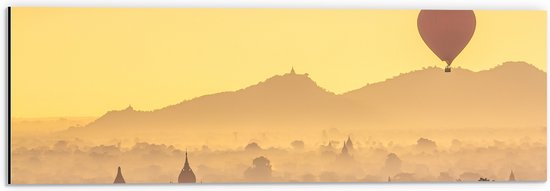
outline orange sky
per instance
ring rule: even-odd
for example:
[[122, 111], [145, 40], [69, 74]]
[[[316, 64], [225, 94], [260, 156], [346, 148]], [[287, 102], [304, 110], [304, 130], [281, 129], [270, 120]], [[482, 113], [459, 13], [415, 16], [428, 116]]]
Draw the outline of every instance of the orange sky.
[[[406, 72], [428, 66], [445, 66], [425, 45], [417, 32], [416, 21], [418, 10], [385, 11], [381, 10], [251, 9], [154, 9], [119, 8], [12, 8], [12, 117], [100, 116], [109, 110], [126, 108], [130, 103], [138, 110], [152, 110], [205, 94], [238, 89], [254, 84], [276, 74], [287, 73], [292, 66], [300, 73], [308, 73], [320, 86], [336, 93], [341, 93]], [[506, 61], [527, 61], [546, 72], [546, 13], [542, 11], [475, 11], [477, 22], [476, 32], [469, 44], [452, 64], [474, 70], [488, 69]]]

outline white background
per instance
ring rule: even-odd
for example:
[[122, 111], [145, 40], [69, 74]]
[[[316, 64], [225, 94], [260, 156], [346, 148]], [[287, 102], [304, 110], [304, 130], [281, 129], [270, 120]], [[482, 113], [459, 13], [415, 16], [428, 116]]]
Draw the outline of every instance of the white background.
[[224, 8], [301, 8], [378, 9], [462, 9], [507, 10], [550, 10], [550, 0], [416, 0], [291, 0], [152, 0], [148, 1], [144, 0], [5, 0], [0, 2], [2, 8], [0, 21], [2, 38], [0, 38], [1, 50], [0, 56], [3, 61], [0, 71], [0, 87], [2, 91], [0, 104], [1, 112], [0, 119], [3, 129], [0, 133], [0, 139], [2, 143], [0, 149], [3, 154], [0, 158], [2, 162], [0, 166], [1, 185], [0, 190], [96, 190], [194, 190], [198, 191], [229, 190], [301, 190], [313, 190], [317, 191], [326, 190], [337, 190], [341, 191], [348, 190], [409, 190], [413, 191], [448, 190], [468, 190], [473, 191], [478, 190], [489, 191], [487, 190], [510, 191], [526, 190], [533, 191], [550, 191], [550, 184], [546, 182], [542, 183], [424, 183], [368, 183], [316, 184], [208, 184], [181, 187], [181, 185], [122, 185], [118, 186], [110, 185], [34, 185], [30, 186], [12, 185], [7, 185], [7, 150], [6, 134], [7, 130], [7, 79], [6, 20], [7, 6], [14, 6], [80, 7], [201, 7]]

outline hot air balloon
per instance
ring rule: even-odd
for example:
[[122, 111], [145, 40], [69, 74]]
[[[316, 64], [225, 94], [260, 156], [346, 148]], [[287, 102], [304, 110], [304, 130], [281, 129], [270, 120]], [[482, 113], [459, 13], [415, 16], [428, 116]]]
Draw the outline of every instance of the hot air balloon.
[[476, 25], [476, 20], [474, 12], [471, 10], [421, 10], [418, 16], [417, 25], [419, 33], [425, 43], [432, 51], [435, 54], [443, 61], [447, 63], [445, 70], [446, 73], [452, 71], [450, 67], [453, 61], [468, 44], [474, 33]]

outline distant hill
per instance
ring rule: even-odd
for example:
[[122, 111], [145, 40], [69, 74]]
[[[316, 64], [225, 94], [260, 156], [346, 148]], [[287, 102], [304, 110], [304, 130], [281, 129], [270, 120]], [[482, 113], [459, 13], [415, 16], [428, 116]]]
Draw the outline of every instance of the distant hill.
[[72, 128], [62, 133], [71, 135], [100, 133], [107, 135], [111, 133], [131, 133], [164, 132], [168, 133], [198, 129], [238, 130], [242, 128], [306, 128], [351, 127], [378, 129], [383, 128], [437, 128], [522, 127], [535, 127], [546, 126], [546, 73], [524, 62], [508, 62], [489, 70], [477, 72], [456, 68], [449, 74], [438, 68], [428, 68], [400, 75], [382, 82], [367, 85], [361, 88], [339, 95], [330, 92], [320, 87], [306, 74], [297, 74], [293, 71], [287, 74], [274, 76], [264, 81], [240, 90], [203, 96], [153, 111], [137, 111], [130, 107], [123, 110], [111, 111], [86, 126]]
[[447, 127], [501, 127], [546, 126], [546, 73], [524, 62], [508, 62], [491, 69], [478, 72], [457, 68], [450, 73], [446, 73], [440, 68], [429, 68], [400, 75], [394, 78], [381, 82], [365, 86], [359, 89], [348, 92], [341, 96], [347, 99], [357, 101], [367, 105], [371, 110], [375, 110], [385, 118], [379, 121], [387, 125], [442, 128]]

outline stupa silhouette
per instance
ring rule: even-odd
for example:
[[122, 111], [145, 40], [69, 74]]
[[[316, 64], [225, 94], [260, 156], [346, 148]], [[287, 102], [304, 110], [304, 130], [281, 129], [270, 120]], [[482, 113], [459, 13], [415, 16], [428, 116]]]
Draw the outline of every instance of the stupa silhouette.
[[515, 175], [512, 169], [509, 176], [509, 181], [516, 181]]
[[121, 167], [119, 166], [118, 168], [116, 177], [114, 181], [114, 184], [125, 184], [125, 181], [122, 175], [121, 171]]
[[184, 166], [179, 175], [178, 179], [178, 183], [196, 183], [196, 179], [195, 175], [190, 167], [188, 160], [187, 151], [185, 154], [185, 161]]

